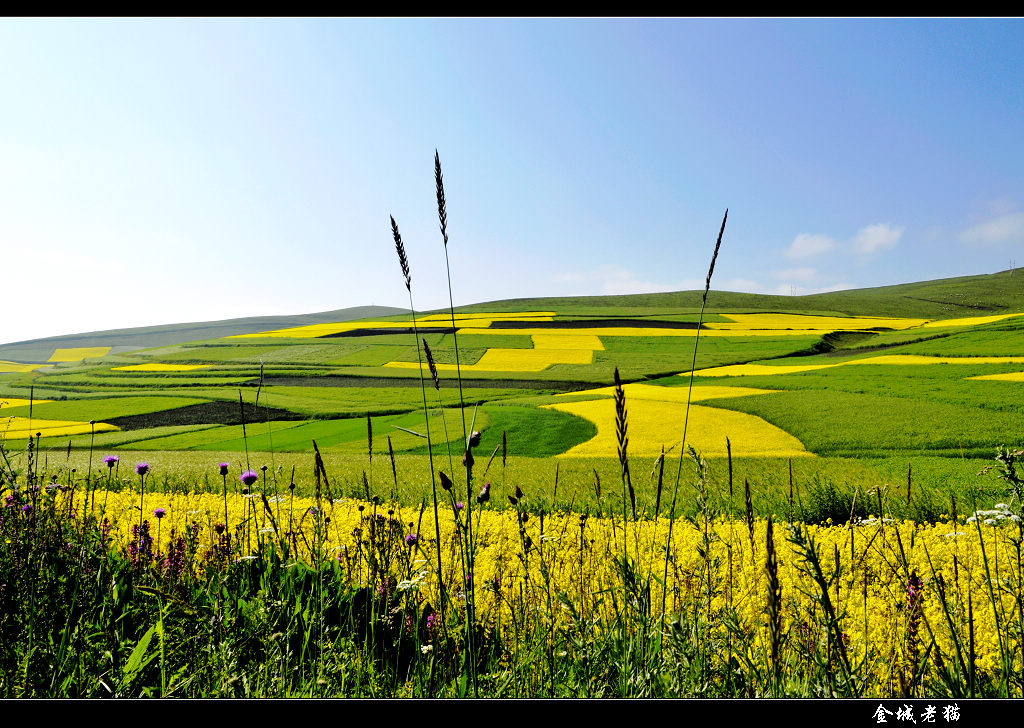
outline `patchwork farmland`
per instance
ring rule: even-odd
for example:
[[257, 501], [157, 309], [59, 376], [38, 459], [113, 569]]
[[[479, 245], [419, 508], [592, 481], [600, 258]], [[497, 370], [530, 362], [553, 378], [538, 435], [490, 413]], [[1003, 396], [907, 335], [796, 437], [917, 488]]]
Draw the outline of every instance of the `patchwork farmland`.
[[[762, 695], [1010, 695], [1021, 669], [1013, 614], [1020, 608], [1019, 490], [1014, 464], [1024, 439], [1024, 299], [1012, 274], [1004, 274], [796, 298], [712, 293], [703, 317], [694, 293], [492, 302], [448, 312], [394, 313], [350, 320], [298, 320], [242, 331], [223, 321], [215, 338], [114, 345], [130, 332], [0, 346], [0, 435], [7, 494], [0, 524], [10, 545], [33, 530], [37, 511], [91, 525], [86, 536], [137, 589], [127, 653], [116, 659], [117, 694], [346, 694], [640, 695], [621, 676], [647, 661], [658, 666], [641, 693], [742, 695], [735, 673]], [[189, 647], [195, 609], [235, 621], [233, 648], [247, 654], [261, 687], [237, 688]], [[278, 634], [318, 644], [315, 680], [277, 673], [284, 657], [273, 659], [271, 646], [246, 647], [261, 619], [274, 620]], [[178, 636], [159, 664], [208, 664], [201, 684], [138, 667], [156, 630], [145, 596], [170, 600], [159, 608], [160, 629]], [[588, 659], [566, 661], [576, 678], [556, 677], [555, 642], [564, 656], [591, 644], [624, 666], [598, 671]], [[105, 683], [71, 670], [57, 694], [100, 694]], [[688, 683], [674, 662], [694, 648], [715, 653]], [[209, 599], [224, 578], [257, 603]], [[745, 668], [718, 665], [725, 644], [744, 650]], [[989, 553], [1009, 563], [1010, 580], [987, 577]], [[616, 640], [616, 629], [638, 637], [640, 654]], [[106, 665], [111, 647], [79, 652]], [[379, 670], [386, 675], [382, 689], [361, 683]], [[934, 631], [921, 657], [924, 623]], [[463, 432], [480, 432], [467, 453]], [[100, 606], [119, 596], [96, 593]], [[268, 589], [287, 596], [271, 604]]]
[[[988, 293], [988, 311], [953, 304], [960, 279], [952, 280], [945, 301], [923, 307], [915, 301], [909, 316], [890, 316], [903, 294], [898, 290], [822, 294], [818, 310], [794, 310], [795, 299], [716, 294], [701, 327], [693, 379], [690, 440], [706, 457], [724, 457], [727, 437], [734, 457], [747, 458], [987, 458], [996, 444], [1018, 445], [1024, 423], [1015, 392], [1024, 373], [1024, 319]], [[366, 448], [365, 417], [398, 453], [424, 454], [423, 428], [420, 369], [432, 384], [408, 314], [381, 318], [287, 326], [111, 354], [110, 346], [54, 347], [45, 361], [0, 361], [0, 434], [8, 449], [38, 431], [44, 449], [164, 451], [242, 451], [242, 421], [247, 418], [250, 451], [308, 454], [314, 438], [325, 454], [362, 453]], [[651, 457], [677, 449], [687, 401], [698, 316], [683, 293], [598, 299], [502, 302], [419, 316], [415, 326], [433, 354], [440, 387], [428, 400], [434, 442], [444, 442], [444, 412], [459, 412], [459, 378], [463, 400], [491, 448], [504, 434], [511, 454], [524, 457], [616, 458], [611, 382], [616, 367], [626, 383], [631, 455]], [[1013, 278], [1003, 273], [983, 283], [1013, 291]], [[770, 305], [771, 311], [751, 311], [751, 302]]]

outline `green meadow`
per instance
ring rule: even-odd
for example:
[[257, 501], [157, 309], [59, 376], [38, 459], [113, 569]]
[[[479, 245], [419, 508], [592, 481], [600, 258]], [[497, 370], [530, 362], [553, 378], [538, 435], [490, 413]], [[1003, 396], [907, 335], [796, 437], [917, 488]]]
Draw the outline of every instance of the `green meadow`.
[[[260, 453], [266, 464], [288, 461], [308, 465], [314, 442], [337, 470], [339, 480], [360, 484], [374, 454], [379, 475], [389, 454], [416, 460], [425, 456], [428, 427], [435, 459], [448, 469], [448, 450], [458, 453], [464, 425], [483, 432], [483, 448], [489, 452], [504, 440], [508, 457], [533, 463], [514, 476], [542, 490], [578, 491], [577, 502], [601, 511], [605, 506], [598, 482], [616, 478], [614, 454], [590, 463], [560, 455], [598, 435], [593, 421], [543, 407], [556, 402], [594, 398], [588, 390], [610, 385], [617, 367], [624, 381], [672, 388], [689, 387], [700, 294], [688, 293], [502, 301], [463, 307], [457, 313], [550, 312], [550, 322], [490, 325], [510, 328], [483, 336], [461, 328], [454, 334], [435, 318], [423, 335], [440, 370], [436, 386], [427, 371], [423, 384], [415, 368], [387, 366], [391, 362], [415, 363], [424, 354], [413, 334], [372, 329], [381, 322], [409, 322], [407, 313], [367, 319], [353, 332], [316, 337], [262, 336], [252, 328], [208, 327], [201, 331], [224, 331], [221, 337], [190, 341], [162, 327], [152, 347], [113, 348], [105, 358], [41, 366], [32, 372], [0, 374], [0, 396], [34, 402], [0, 408], [0, 416], [114, 424], [119, 430], [42, 438], [38, 446], [51, 457], [81, 458], [130, 451], [157, 462], [161, 453], [193, 453], [181, 461], [195, 465], [191, 476], [177, 470], [183, 483], [204, 476], [215, 452], [238, 462], [245, 452]], [[1024, 364], [998, 363], [833, 365], [860, 358], [898, 354], [935, 357], [1010, 357], [1024, 354], [1024, 318], [966, 325], [959, 319], [1024, 312], [1024, 297], [1009, 273], [792, 298], [711, 292], [704, 318], [705, 328], [730, 322], [729, 314], [767, 313], [812, 316], [880, 316], [928, 318], [938, 326], [890, 328], [724, 335], [701, 332], [692, 386], [737, 386], [773, 390], [769, 395], [724, 397], [701, 404], [754, 416], [796, 437], [813, 456], [791, 466], [798, 484], [811, 488], [826, 482], [846, 493], [901, 483], [909, 467], [918, 486], [941, 502], [948, 490], [969, 499], [981, 492], [976, 475], [997, 445], [1019, 448], [1024, 440], [1024, 410], [1019, 393], [1024, 383], [975, 378], [1024, 371]], [[534, 348], [530, 336], [515, 333], [515, 326], [573, 335], [615, 326], [617, 335], [602, 335], [589, 363], [553, 363], [530, 370], [478, 370], [488, 349], [515, 353]], [[762, 504], [777, 503], [778, 488], [788, 492], [791, 463], [785, 458], [738, 459], [735, 468], [772, 496], [759, 499]], [[778, 374], [704, 376], [701, 370], [748, 363], [829, 368]], [[661, 438], [669, 446], [683, 423], [666, 420], [663, 432], [630, 431], [631, 438]], [[331, 320], [278, 317], [265, 331]], [[2, 447], [15, 464], [22, 455], [26, 440], [6, 437]], [[52, 351], [40, 342], [18, 345], [42, 363]], [[203, 366], [180, 371], [124, 371], [121, 366]], [[714, 458], [710, 473], [725, 486], [725, 464]], [[106, 342], [99, 336], [71, 342], [100, 347]], [[656, 462], [638, 464], [653, 480]], [[632, 328], [668, 335], [630, 335]], [[422, 498], [425, 491], [414, 487], [410, 499]], [[461, 364], [461, 377], [444, 365]]]

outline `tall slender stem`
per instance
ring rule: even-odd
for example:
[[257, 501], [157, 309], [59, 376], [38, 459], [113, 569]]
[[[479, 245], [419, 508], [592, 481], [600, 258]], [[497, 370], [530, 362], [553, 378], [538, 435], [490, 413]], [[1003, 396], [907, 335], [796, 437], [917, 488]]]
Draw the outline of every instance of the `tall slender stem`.
[[439, 527], [439, 517], [436, 487], [436, 478], [432, 454], [432, 441], [430, 436], [429, 411], [427, 406], [423, 373], [423, 363], [419, 340], [418, 327], [411, 292], [411, 275], [407, 257], [402, 239], [397, 224], [392, 215], [390, 219], [397, 253], [409, 297], [410, 314], [412, 319], [416, 343], [422, 399], [428, 445], [428, 457], [430, 469], [433, 501], [437, 558], [437, 572], [439, 583], [439, 591], [441, 598], [442, 623], [446, 625], [446, 601], [442, 563], [442, 548]]
[[679, 461], [670, 511], [669, 530], [663, 576], [662, 615], [660, 619], [664, 620], [667, 594], [667, 575], [673, 527], [683, 460], [686, 450], [686, 439], [696, 358], [705, 307], [711, 279], [722, 240], [728, 214], [728, 208], [724, 216], [714, 250], [702, 298], [702, 303], [695, 338], [684, 419], [684, 424]]

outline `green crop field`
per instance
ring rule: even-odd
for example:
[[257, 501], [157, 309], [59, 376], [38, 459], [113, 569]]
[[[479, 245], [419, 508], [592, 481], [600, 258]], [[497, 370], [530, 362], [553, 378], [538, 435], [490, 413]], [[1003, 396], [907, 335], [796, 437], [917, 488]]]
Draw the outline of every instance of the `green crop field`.
[[[575, 401], [599, 404], [618, 369], [624, 381], [649, 385], [645, 390], [625, 389], [633, 453], [665, 446], [677, 458], [687, 398], [702, 408], [735, 413], [734, 429], [716, 434], [739, 450], [766, 427], [796, 439], [803, 448], [796, 472], [805, 483], [832, 481], [849, 491], [891, 482], [916, 461], [921, 487], [949, 487], [968, 496], [969, 481], [999, 445], [1019, 448], [1024, 442], [1024, 409], [1019, 394], [1024, 382], [977, 378], [1024, 371], [1024, 361], [988, 361], [982, 357], [1024, 357], [1024, 319], [1008, 315], [1024, 311], [1024, 295], [1008, 273], [800, 297], [785, 297], [711, 292], [698, 342], [699, 292], [504, 301], [462, 307], [453, 336], [447, 311], [420, 321], [438, 371], [437, 390], [425, 365], [422, 385], [416, 362], [425, 360], [406, 313], [349, 322], [342, 316], [267, 319], [264, 326], [162, 327], [148, 349], [119, 345], [104, 357], [42, 365], [30, 372], [0, 373], [0, 415], [5, 420], [3, 448], [17, 464], [32, 422], [98, 423], [95, 429], [43, 436], [38, 447], [47, 452], [117, 451], [243, 453], [247, 451], [299, 458], [316, 444], [353, 483], [369, 462], [368, 417], [378, 458], [390, 446], [401, 458], [425, 456], [428, 425], [435, 458], [447, 463], [449, 446], [462, 438], [463, 425], [483, 431], [483, 448], [490, 452], [504, 440], [508, 456], [534, 459], [532, 482], [545, 483], [558, 468], [566, 485], [585, 461], [578, 502], [601, 507], [591, 481], [615, 479], [616, 448], [610, 445], [595, 462], [566, 453], [584, 443], [613, 442], [608, 422], [550, 408]], [[737, 457], [735, 466], [756, 474], [757, 489], [787, 479], [792, 455]], [[53, 354], [43, 341], [18, 344], [39, 363]], [[52, 346], [101, 346], [107, 343], [100, 335], [57, 342]], [[721, 444], [712, 453], [712, 478], [722, 482]], [[653, 474], [654, 459], [635, 456], [636, 467]], [[687, 395], [696, 342], [694, 396]], [[224, 334], [189, 341], [188, 332]], [[119, 331], [119, 341], [144, 340]], [[749, 370], [715, 369], [750, 364]], [[897, 355], [915, 359], [869, 360]]]
[[[150, 610], [127, 641], [141, 662], [150, 638], [179, 655], [196, 627], [187, 610], [229, 609], [221, 586], [185, 607], [183, 577], [160, 552], [143, 585], [139, 553], [147, 527], [211, 576], [207, 586], [251, 578], [259, 590], [292, 589], [280, 608], [297, 620], [282, 627], [232, 618], [239, 641], [270, 634], [260, 648], [278, 665], [300, 653], [274, 641], [282, 634], [310, 634], [301, 610], [317, 603], [318, 625], [337, 609], [329, 600], [376, 599], [377, 650], [404, 644], [385, 616], [404, 612], [433, 647], [454, 643], [431, 635], [432, 604], [458, 604], [426, 586], [434, 557], [488, 617], [448, 614], [449, 624], [474, 622], [540, 654], [553, 644], [565, 655], [610, 648], [621, 625], [656, 625], [658, 587], [674, 620], [656, 639], [672, 654], [694, 654], [688, 644], [738, 645], [767, 665], [765, 610], [757, 585], [773, 570], [785, 586], [785, 660], [810, 667], [819, 685], [834, 678], [831, 648], [819, 653], [800, 635], [838, 625], [865, 656], [853, 669], [861, 683], [829, 690], [846, 695], [908, 694], [887, 681], [891, 645], [905, 644], [930, 695], [1009, 695], [1019, 659], [1019, 618], [1006, 618], [1019, 603], [1019, 535], [1020, 483], [1013, 450], [1024, 448], [1024, 298], [1007, 273], [801, 298], [711, 292], [703, 319], [697, 293], [490, 302], [450, 312], [419, 312], [420, 337], [404, 312], [357, 321], [327, 316], [268, 320], [262, 328], [213, 324], [141, 339], [132, 334], [19, 344], [0, 373], [0, 466], [7, 507], [7, 543], [37, 543], [10, 528], [34, 529], [37, 502], [47, 524], [94, 510], [87, 543], [108, 549], [97, 563], [138, 570], [134, 610]], [[927, 584], [952, 584], [959, 597], [929, 647], [955, 660], [955, 643], [971, 645], [957, 676], [917, 653], [918, 637], [904, 623], [908, 589], [936, 572]], [[439, 663], [422, 649], [414, 654], [427, 693], [435, 663], [451, 677], [460, 661], [438, 647]], [[82, 580], [97, 604], [120, 604], [120, 577]], [[794, 677], [782, 688], [756, 666], [757, 694], [818, 695]], [[247, 587], [236, 614], [269, 614]], [[458, 548], [440, 532], [448, 513], [466, 539]], [[51, 555], [22, 559], [12, 546], [6, 562], [50, 568]], [[813, 610], [832, 592], [845, 611], [833, 617]], [[1007, 588], [979, 578], [989, 556]], [[21, 607], [25, 622], [62, 610]], [[81, 648], [81, 654], [108, 654], [125, 640], [111, 638], [110, 647]], [[545, 660], [522, 656], [514, 669], [526, 673]], [[696, 691], [673, 685], [657, 689], [668, 696]], [[822, 550], [799, 534], [813, 527]], [[793, 570], [816, 568], [813, 585]], [[467, 453], [464, 437], [475, 430], [480, 438]], [[722, 694], [745, 694], [723, 678]], [[680, 637], [681, 624], [695, 625], [692, 637]], [[70, 560], [53, 573], [78, 573]]]

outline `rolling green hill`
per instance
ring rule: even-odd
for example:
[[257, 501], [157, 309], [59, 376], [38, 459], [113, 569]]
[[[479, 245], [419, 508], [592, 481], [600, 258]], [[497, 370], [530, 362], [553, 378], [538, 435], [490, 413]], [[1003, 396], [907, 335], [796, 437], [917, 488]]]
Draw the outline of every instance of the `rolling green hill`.
[[[966, 483], [997, 445], [1024, 447], [1024, 315], [1024, 277], [1006, 273], [795, 297], [711, 292], [697, 347], [693, 396], [688, 395], [701, 292], [497, 301], [462, 307], [454, 336], [448, 311], [418, 313], [420, 333], [438, 367], [436, 384], [427, 370], [424, 390], [417, 369], [423, 356], [405, 311], [375, 308], [86, 334], [0, 346], [0, 359], [42, 364], [58, 349], [111, 347], [108, 352], [44, 364], [29, 371], [0, 370], [0, 441], [9, 453], [21, 449], [28, 435], [41, 431], [43, 450], [115, 451], [223, 453], [246, 449], [300, 455], [315, 441], [331, 457], [364, 459], [351, 477], [357, 485], [368, 447], [368, 429], [376, 435], [375, 451], [417, 457], [425, 454], [428, 427], [436, 458], [462, 437], [462, 422], [483, 432], [481, 450], [494, 451], [505, 439], [516, 456], [553, 459], [584, 480], [599, 472], [616, 479], [614, 426], [608, 388], [617, 368], [626, 386], [631, 454], [647, 469], [661, 446], [676, 453], [687, 410], [693, 416], [687, 439], [711, 458], [725, 455], [725, 442], [760, 477], [777, 478], [777, 463], [796, 457], [799, 472], [857, 473], [860, 480], [887, 477], [910, 458], [923, 458], [936, 481]], [[553, 461], [529, 473], [555, 470]]]
[[323, 322], [340, 321], [386, 316], [401, 313], [401, 309], [377, 306], [363, 306], [317, 313], [285, 316], [263, 316], [205, 322], [174, 324], [91, 332], [18, 342], [0, 344], [0, 359], [30, 363], [42, 363], [49, 360], [56, 348], [111, 347], [111, 353], [121, 353], [146, 348], [164, 346], [290, 326], [298, 326]]

